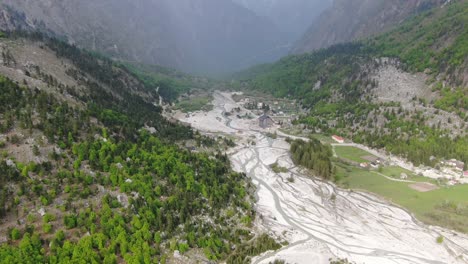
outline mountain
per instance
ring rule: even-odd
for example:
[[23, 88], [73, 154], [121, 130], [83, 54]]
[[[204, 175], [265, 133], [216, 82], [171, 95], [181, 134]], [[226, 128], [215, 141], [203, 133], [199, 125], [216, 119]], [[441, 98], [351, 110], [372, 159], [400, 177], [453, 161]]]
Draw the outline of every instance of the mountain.
[[278, 46], [280, 33], [273, 23], [228, 0], [183, 0], [179, 1], [161, 0], [143, 0], [139, 1], [117, 0], [83, 1], [63, 0], [3, 0], [0, 24], [4, 29], [15, 29], [19, 27], [51, 31], [80, 47], [99, 52], [121, 59], [168, 66], [187, 71], [200, 73], [213, 72], [223, 72], [234, 69], [239, 69], [248, 65], [277, 58], [277, 54], [260, 57], [256, 56]]
[[441, 5], [448, 1], [442, 0], [335, 0], [331, 6], [320, 15], [310, 27], [302, 38], [296, 43], [292, 49], [292, 53], [298, 54], [328, 47], [334, 44], [347, 42], [371, 36], [375, 34], [383, 32], [399, 24], [407, 18], [415, 14], [431, 8], [431, 7]]
[[313, 130], [329, 134], [340, 134], [356, 142], [404, 156], [416, 165], [424, 164], [433, 166], [445, 158], [456, 158], [468, 163], [468, 59], [468, 1], [451, 1], [449, 4], [431, 9], [409, 18], [396, 28], [388, 32], [366, 40], [334, 45], [328, 48], [305, 54], [288, 56], [275, 63], [256, 66], [235, 76], [246, 89], [255, 89], [273, 94], [279, 97], [290, 97], [298, 100], [309, 112], [297, 121]]
[[318, 15], [328, 7], [331, 5], [332, 0], [290, 0], [286, 1], [282, 0], [234, 0], [234, 1], [247, 8], [259, 15], [267, 18], [274, 22], [281, 31], [286, 33], [284, 43], [292, 43], [296, 41], [305, 33], [307, 29]]
[[[229, 139], [220, 137], [212, 138], [203, 136], [176, 122], [164, 119], [159, 99], [160, 83], [143, 79], [150, 71], [165, 78], [169, 89], [182, 82], [195, 82], [195, 78], [159, 67], [128, 67], [97, 54], [88, 52], [36, 33], [13, 32], [0, 35], [0, 147], [0, 263], [61, 263], [72, 262], [95, 263], [172, 263], [176, 262], [191, 263], [223, 261], [230, 263], [245, 263], [246, 256], [280, 248], [280, 244], [266, 234], [252, 235], [253, 203], [254, 199], [250, 181], [245, 175], [232, 171], [228, 157], [219, 150], [227, 148]], [[140, 68], [147, 72], [138, 74]]]

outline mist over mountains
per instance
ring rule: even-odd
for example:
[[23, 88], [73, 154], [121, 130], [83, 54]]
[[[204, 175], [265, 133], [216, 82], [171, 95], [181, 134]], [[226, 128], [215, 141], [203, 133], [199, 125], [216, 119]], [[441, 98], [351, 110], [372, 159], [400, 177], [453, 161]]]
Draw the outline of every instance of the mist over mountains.
[[403, 21], [409, 16], [437, 5], [443, 4], [447, 0], [281, 0], [140, 0], [136, 1], [122, 0], [3, 0], [0, 4], [0, 29], [9, 30], [21, 29], [45, 31], [76, 45], [122, 60], [167, 66], [191, 73], [216, 75], [236, 71], [260, 63], [271, 62], [291, 53], [299, 54], [369, 36], [387, 30]]
[[286, 33], [286, 37], [285, 41], [291, 41], [293, 42], [302, 37], [302, 36], [318, 16], [327, 8], [331, 6], [333, 0], [252, 0], [234, 0], [234, 2], [238, 3], [259, 15], [270, 19], [282, 32]]
[[0, 19], [0, 26], [4, 29], [12, 29], [21, 24], [23, 28], [48, 29], [81, 47], [101, 52], [114, 57], [127, 60], [174, 67], [188, 72], [205, 73], [218, 73], [237, 69], [260, 62], [273, 60], [286, 53], [285, 49], [277, 52], [277, 47], [281, 45], [283, 35], [273, 22], [229, 0], [141, 0], [137, 1], [119, 0], [82, 1], [66, 0], [5, 0], [2, 4], [2, 15]]

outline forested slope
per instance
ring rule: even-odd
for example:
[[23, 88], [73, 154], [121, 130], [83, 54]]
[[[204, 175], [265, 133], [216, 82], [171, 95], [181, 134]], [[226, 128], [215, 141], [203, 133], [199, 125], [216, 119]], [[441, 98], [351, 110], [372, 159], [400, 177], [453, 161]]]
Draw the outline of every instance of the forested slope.
[[[200, 145], [217, 145], [215, 140], [194, 134], [191, 129], [165, 120], [161, 114], [161, 107], [154, 104], [159, 97], [156, 88], [118, 64], [61, 42], [35, 34], [10, 33], [0, 39], [2, 53], [0, 85], [0, 184], [0, 263], [163, 263], [177, 250], [182, 254], [192, 250], [200, 259], [218, 260], [230, 257], [242, 261], [249, 251], [239, 253], [234, 250], [245, 243], [254, 244], [249, 226], [254, 216], [251, 206], [250, 183], [245, 175], [233, 172], [226, 156], [220, 153], [198, 153], [179, 147], [178, 141], [195, 140]], [[262, 250], [279, 246], [269, 237], [261, 237], [266, 243]]]
[[[468, 118], [468, 59], [467, 55], [468, 39], [468, 3], [464, 1], [453, 1], [442, 8], [435, 8], [408, 20], [399, 28], [372, 39], [337, 45], [311, 53], [286, 57], [276, 63], [257, 66], [236, 75], [242, 87], [270, 92], [279, 97], [287, 96], [298, 99], [304, 107], [310, 109], [309, 115], [302, 117], [299, 121], [318, 131], [329, 133], [339, 133], [360, 142], [405, 156], [417, 164], [423, 163], [432, 165], [438, 162], [430, 156], [441, 158], [456, 158], [468, 162], [468, 139], [466, 133]], [[401, 89], [388, 99], [382, 100], [382, 91], [390, 89], [397, 86]], [[412, 85], [407, 79], [414, 80], [422, 85]], [[391, 75], [386, 79], [381, 77]]]

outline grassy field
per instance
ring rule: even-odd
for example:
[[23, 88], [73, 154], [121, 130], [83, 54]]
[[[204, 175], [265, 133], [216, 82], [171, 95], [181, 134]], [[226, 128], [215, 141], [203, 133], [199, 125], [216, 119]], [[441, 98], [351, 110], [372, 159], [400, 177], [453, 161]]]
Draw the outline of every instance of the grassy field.
[[322, 134], [311, 134], [310, 136], [319, 140], [323, 143], [327, 144], [336, 143], [332, 138], [331, 136], [327, 136]]
[[180, 109], [182, 111], [186, 113], [189, 112], [193, 112], [202, 110], [205, 111], [210, 111], [212, 108], [211, 102], [213, 98], [209, 96], [203, 97], [198, 97], [187, 99], [182, 100], [177, 103], [176, 105], [176, 109]]
[[392, 178], [399, 179], [401, 178], [401, 174], [404, 173], [409, 177], [405, 180], [407, 180], [419, 182], [427, 182], [435, 184], [438, 184], [437, 180], [417, 175], [408, 170], [405, 169], [397, 166], [390, 166], [386, 167], [382, 167], [380, 174], [381, 173]]
[[335, 151], [338, 156], [338, 157], [352, 161], [360, 163], [365, 162], [369, 162], [369, 161], [361, 157], [366, 156], [373, 156], [373, 155], [361, 149], [355, 147], [341, 146], [335, 146]]
[[[459, 185], [451, 187], [442, 187], [439, 189], [428, 192], [419, 192], [410, 188], [408, 183], [392, 181], [368, 171], [340, 164], [337, 171], [338, 179], [338, 184], [347, 188], [359, 190], [365, 190], [379, 195], [409, 210], [420, 220], [428, 224], [441, 226], [460, 231], [468, 234], [468, 185]], [[396, 167], [390, 167], [383, 170], [383, 174], [387, 175], [392, 173], [398, 175], [403, 169]], [[432, 182], [430, 180], [417, 176], [412, 177], [408, 174], [411, 180]]]

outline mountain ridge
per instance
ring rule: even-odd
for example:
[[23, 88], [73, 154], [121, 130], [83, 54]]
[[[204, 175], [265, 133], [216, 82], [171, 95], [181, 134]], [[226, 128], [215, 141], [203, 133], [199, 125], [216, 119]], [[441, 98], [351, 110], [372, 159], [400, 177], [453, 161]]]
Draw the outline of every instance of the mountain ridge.
[[372, 36], [381, 33], [394, 27], [402, 22], [407, 18], [435, 6], [440, 6], [451, 1], [441, 0], [347, 0], [335, 0], [332, 6], [323, 12], [315, 21], [301, 39], [296, 43], [292, 49], [292, 54], [298, 54], [328, 47], [334, 44], [347, 42]]

